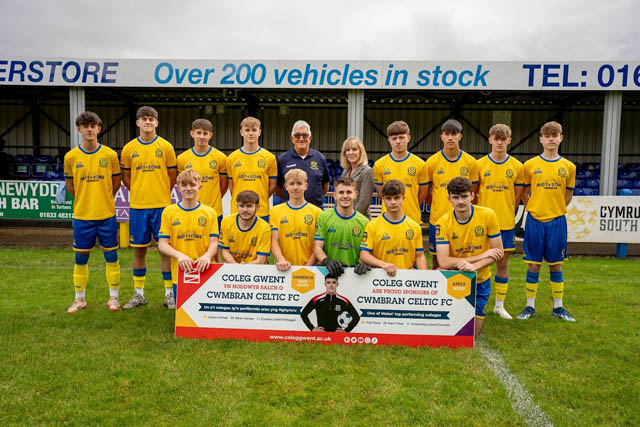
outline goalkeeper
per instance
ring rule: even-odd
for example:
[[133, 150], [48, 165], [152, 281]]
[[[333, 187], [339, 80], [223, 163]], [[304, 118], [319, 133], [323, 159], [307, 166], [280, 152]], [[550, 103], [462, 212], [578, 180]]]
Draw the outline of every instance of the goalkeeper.
[[330, 274], [338, 277], [344, 273], [344, 267], [355, 267], [356, 274], [363, 274], [370, 270], [370, 266], [359, 262], [360, 245], [368, 219], [354, 209], [354, 202], [357, 198], [356, 183], [350, 178], [345, 176], [337, 179], [334, 184], [334, 190], [335, 208], [323, 211], [318, 217], [313, 252], [318, 262], [327, 268]]
[[[303, 321], [310, 331], [317, 332], [350, 332], [358, 324], [360, 317], [357, 311], [348, 299], [342, 296], [337, 293], [338, 281], [336, 276], [329, 274], [325, 276], [325, 284], [326, 292], [312, 298], [302, 310], [301, 315]], [[351, 318], [346, 324], [340, 325], [339, 317], [345, 312], [349, 314]], [[309, 314], [315, 310], [316, 314], [318, 326], [314, 326], [309, 318]]]

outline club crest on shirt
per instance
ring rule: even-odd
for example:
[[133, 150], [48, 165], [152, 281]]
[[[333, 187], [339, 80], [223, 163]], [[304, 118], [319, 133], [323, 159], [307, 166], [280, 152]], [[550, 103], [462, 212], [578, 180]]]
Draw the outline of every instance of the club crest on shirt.
[[465, 177], [467, 177], [469, 172], [467, 167], [464, 167], [464, 166], [460, 168], [460, 176]]
[[217, 168], [217, 164], [216, 160], [211, 160], [210, 159], [209, 164], [210, 169], [216, 170]]
[[264, 159], [259, 159], [257, 162], [257, 166], [262, 169], [264, 169], [266, 166], [266, 161], [265, 163]]
[[557, 172], [557, 174], [561, 177], [566, 177], [567, 173], [567, 171], [564, 167], [560, 167]]
[[254, 236], [254, 238], [253, 236], [250, 242], [252, 246], [256, 246], [257, 244], [257, 237]]
[[107, 158], [104, 157], [99, 159], [99, 167], [104, 168], [106, 168], [108, 166], [108, 162]]
[[476, 237], [483, 237], [485, 233], [484, 230], [485, 229], [481, 226], [476, 226], [474, 230], [474, 233]]
[[361, 235], [362, 231], [360, 227], [356, 226], [354, 226], [352, 230], [352, 236], [357, 237], [359, 237]]
[[199, 216], [197, 221], [199, 226], [203, 226], [202, 227], [206, 226], [207, 222], [207, 218], [203, 216]]
[[409, 229], [408, 228], [405, 232], [405, 236], [407, 240], [413, 240], [415, 234], [413, 230]]
[[318, 165], [316, 161], [311, 161], [310, 164], [310, 169], [317, 170], [319, 169]]
[[510, 179], [514, 177], [514, 173], [513, 169], [510, 168], [506, 170], [506, 177]]
[[408, 166], [407, 172], [409, 176], [415, 176], [416, 172], [416, 168], [414, 166], [410, 166], [409, 168]]
[[310, 214], [306, 214], [303, 220], [306, 225], [311, 225], [313, 222], [313, 216]]
[[161, 158], [163, 155], [163, 153], [161, 149], [160, 148], [156, 148], [155, 151], [155, 156], [159, 158]]

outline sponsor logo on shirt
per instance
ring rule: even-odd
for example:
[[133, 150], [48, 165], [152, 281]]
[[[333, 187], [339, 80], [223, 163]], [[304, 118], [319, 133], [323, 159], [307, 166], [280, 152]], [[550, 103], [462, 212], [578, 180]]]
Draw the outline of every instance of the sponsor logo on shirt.
[[490, 177], [491, 175], [489, 170], [486, 170], [483, 175], [485, 177]]
[[177, 218], [175, 218], [172, 224], [172, 226], [177, 226], [181, 224], [180, 220]]
[[80, 161], [79, 160], [76, 164], [75, 168], [83, 168], [84, 166], [82, 162]]
[[382, 241], [386, 240], [390, 240], [390, 236], [385, 232], [382, 237], [381, 239]]
[[383, 173], [383, 175], [391, 175], [391, 171], [387, 168], [386, 168]]
[[443, 168], [441, 168], [435, 173], [439, 175], [444, 174], [444, 172]]
[[336, 228], [332, 225], [328, 228], [327, 232], [330, 233], [334, 233], [336, 232]]
[[243, 166], [241, 165], [243, 164], [239, 161], [237, 161], [234, 165], [235, 168]]
[[290, 223], [289, 222], [288, 220], [287, 217], [282, 217], [280, 221], [280, 224]]
[[140, 157], [138, 156], [140, 155], [136, 152], [138, 151], [134, 151], [131, 157], [133, 158], [131, 159], [136, 158]]
[[543, 172], [538, 168], [537, 167], [534, 171], [534, 174], [540, 174]]
[[189, 169], [192, 168], [192, 164], [193, 163], [189, 162], [185, 165], [185, 169]]

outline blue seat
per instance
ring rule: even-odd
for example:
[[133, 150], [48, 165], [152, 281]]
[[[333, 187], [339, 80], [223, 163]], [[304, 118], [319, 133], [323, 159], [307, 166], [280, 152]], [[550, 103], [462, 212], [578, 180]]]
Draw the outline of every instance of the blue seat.
[[621, 196], [625, 196], [632, 195], [632, 191], [631, 189], [623, 188], [625, 189], [620, 189], [617, 191], [617, 195]]
[[54, 161], [50, 155], [37, 155], [39, 156], [34, 156], [30, 167], [31, 171], [31, 177], [36, 178], [43, 178], [48, 171], [51, 170], [51, 163]]
[[578, 171], [576, 174], [576, 178], [581, 180], [592, 179], [593, 177], [593, 173], [589, 171]]
[[634, 188], [629, 191], [631, 191], [631, 195], [640, 196], [640, 188]]
[[627, 171], [623, 170], [618, 172], [618, 179], [627, 180], [634, 180], [638, 178], [638, 174], [634, 171]]
[[618, 179], [617, 182], [617, 188], [620, 189], [631, 189], [632, 187], [631, 182], [627, 180], [622, 179]]
[[340, 165], [336, 166], [335, 171], [333, 176], [336, 177], [336, 178], [341, 176], [344, 170]]
[[13, 162], [11, 166], [11, 176], [17, 178], [29, 178], [31, 173], [31, 164], [34, 158], [30, 155], [16, 155]]
[[576, 187], [573, 192], [574, 196], [580, 196], [584, 195], [584, 191], [585, 189], [580, 187]]
[[635, 189], [640, 189], [640, 179], [637, 179], [632, 181], [632, 188]]
[[584, 180], [580, 179], [576, 179], [575, 186], [577, 188], [581, 188], [585, 186]]
[[624, 166], [624, 170], [629, 171], [640, 172], [640, 163], [629, 163]]
[[600, 163], [596, 162], [585, 162], [583, 165], [583, 169], [587, 171], [600, 171]]
[[64, 180], [64, 175], [62, 170], [57, 169], [55, 170], [50, 170], [46, 172], [43, 178], [43, 180], [48, 181], [57, 181]]
[[599, 195], [599, 190], [595, 188], [586, 188], [582, 189], [583, 193], [582, 195], [587, 196]]
[[599, 189], [600, 184], [600, 180], [598, 179], [587, 179], [585, 182], [585, 187], [588, 188], [595, 189]]

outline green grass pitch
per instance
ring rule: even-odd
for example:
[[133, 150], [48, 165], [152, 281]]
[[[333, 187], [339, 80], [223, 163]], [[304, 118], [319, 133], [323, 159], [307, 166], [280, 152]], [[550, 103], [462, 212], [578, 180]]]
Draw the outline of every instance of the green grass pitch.
[[[173, 338], [173, 314], [161, 306], [163, 296], [157, 252], [150, 252], [147, 285], [148, 306], [131, 312], [109, 312], [106, 308], [108, 292], [104, 277], [104, 261], [100, 252], [92, 252], [87, 293], [89, 309], [71, 316], [64, 312], [73, 299], [71, 280], [73, 256], [71, 249], [0, 249], [0, 395], [0, 425], [27, 424], [82, 424], [233, 425], [237, 424], [312, 425], [525, 425], [525, 420], [512, 408], [507, 392], [477, 350], [470, 349], [336, 346], [302, 343], [259, 343], [229, 340], [201, 341]], [[488, 314], [482, 339], [502, 356], [505, 363], [555, 425], [638, 425], [640, 421], [640, 262], [611, 259], [571, 258], [565, 268], [565, 304], [578, 321], [573, 324], [550, 318], [552, 303], [546, 266], [542, 271], [537, 304], [538, 316], [530, 321], [505, 321]], [[505, 308], [515, 317], [524, 306], [524, 264], [515, 257], [511, 261], [511, 282]], [[122, 273], [121, 302], [125, 302], [133, 292], [131, 274], [132, 250], [121, 250]]]

